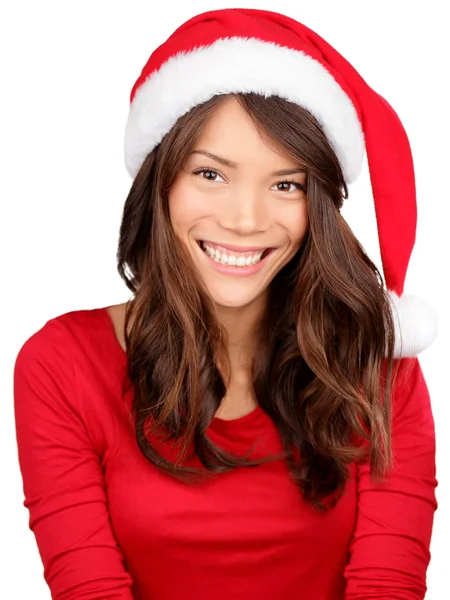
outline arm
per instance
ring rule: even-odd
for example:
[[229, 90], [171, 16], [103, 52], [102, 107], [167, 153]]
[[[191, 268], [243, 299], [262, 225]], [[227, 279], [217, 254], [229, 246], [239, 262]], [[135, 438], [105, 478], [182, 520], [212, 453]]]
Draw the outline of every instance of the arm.
[[358, 513], [356, 527], [350, 550], [350, 560], [344, 574], [347, 581], [345, 600], [423, 600], [426, 592], [426, 572], [430, 558], [429, 548], [434, 514], [437, 507], [435, 496], [435, 441], [434, 424], [427, 387], [417, 358], [403, 360], [400, 366], [392, 398], [393, 422], [392, 440], [395, 465], [388, 474], [385, 482], [377, 485], [372, 482], [367, 464], [358, 466]]
[[53, 600], [100, 600], [132, 600], [132, 578], [124, 569], [123, 556], [114, 537], [110, 525], [100, 458], [93, 448], [79, 413], [77, 392], [72, 363], [62, 340], [44, 328], [24, 343], [16, 359], [14, 370], [14, 404], [19, 463], [22, 475], [25, 500], [24, 505], [29, 511], [29, 527], [34, 533], [44, 568], [44, 577], [50, 589]]

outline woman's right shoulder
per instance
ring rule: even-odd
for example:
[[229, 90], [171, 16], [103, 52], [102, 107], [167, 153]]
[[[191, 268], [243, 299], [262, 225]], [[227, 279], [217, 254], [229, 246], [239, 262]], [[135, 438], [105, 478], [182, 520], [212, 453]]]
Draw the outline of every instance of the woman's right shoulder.
[[[14, 392], [16, 413], [21, 414], [26, 409], [43, 410], [52, 406], [54, 410], [63, 411], [69, 409], [82, 413], [85, 400], [85, 390], [100, 389], [104, 382], [114, 381], [114, 360], [116, 356], [111, 322], [104, 308], [68, 311], [48, 320], [24, 341], [15, 359], [13, 370]], [[118, 365], [123, 363], [116, 361]]]
[[108, 317], [104, 308], [96, 308], [92, 309], [80, 309], [63, 313], [46, 321], [23, 341], [16, 356], [15, 363], [44, 362], [54, 367], [72, 361], [76, 356], [87, 352], [92, 356], [95, 352], [95, 346], [102, 342], [102, 334], [108, 326]]

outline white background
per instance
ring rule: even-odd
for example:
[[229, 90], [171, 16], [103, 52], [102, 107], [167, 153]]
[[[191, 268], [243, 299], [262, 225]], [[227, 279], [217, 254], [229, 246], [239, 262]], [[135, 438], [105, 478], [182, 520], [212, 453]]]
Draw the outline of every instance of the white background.
[[[11, 0], [2, 3], [0, 18], [1, 81], [0, 140], [1, 255], [4, 263], [1, 300], [2, 330], [2, 351], [0, 422], [1, 489], [0, 500], [0, 597], [10, 600], [46, 600], [50, 598], [33, 534], [28, 530], [28, 512], [23, 506], [22, 483], [17, 463], [12, 396], [12, 371], [15, 358], [23, 342], [49, 319], [72, 310], [93, 308], [129, 300], [130, 294], [116, 272], [115, 257], [122, 208], [131, 183], [123, 163], [123, 136], [131, 88], [150, 54], [182, 22], [200, 12], [235, 5], [225, 1], [161, 2], [130, 0], [27, 1]], [[305, 23], [328, 41], [356, 67], [371, 86], [388, 99], [402, 119], [409, 136], [415, 160], [419, 217], [416, 247], [410, 264], [405, 292], [422, 294], [439, 313], [439, 335], [435, 344], [421, 355], [421, 363], [431, 394], [437, 434], [438, 492], [439, 508], [435, 518], [426, 600], [449, 600], [450, 474], [449, 396], [448, 387], [449, 355], [446, 340], [450, 334], [448, 315], [449, 234], [449, 105], [449, 44], [444, 1], [347, 0], [246, 1], [246, 7], [281, 11]], [[343, 213], [376, 263], [381, 268], [368, 169], [349, 190], [351, 194]]]

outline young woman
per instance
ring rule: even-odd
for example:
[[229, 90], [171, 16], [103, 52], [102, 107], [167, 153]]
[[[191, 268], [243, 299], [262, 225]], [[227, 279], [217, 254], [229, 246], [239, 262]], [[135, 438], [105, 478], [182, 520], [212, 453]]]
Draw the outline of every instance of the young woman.
[[[435, 499], [435, 440], [430, 401], [417, 356], [432, 340], [435, 326], [422, 301], [401, 294], [416, 226], [414, 176], [408, 140], [396, 113], [333, 48], [312, 31], [284, 15], [257, 10], [231, 9], [202, 14], [183, 24], [150, 58], [133, 88], [125, 141], [126, 163], [133, 181], [124, 209], [118, 252], [118, 269], [133, 296], [126, 304], [66, 313], [49, 321], [25, 342], [16, 360], [14, 383], [17, 439], [27, 509], [45, 569], [44, 575], [55, 600], [98, 599], [136, 600], [209, 599], [329, 600], [383, 598], [424, 599]], [[366, 150], [373, 186], [385, 282], [339, 213], [349, 185], [357, 176]]]

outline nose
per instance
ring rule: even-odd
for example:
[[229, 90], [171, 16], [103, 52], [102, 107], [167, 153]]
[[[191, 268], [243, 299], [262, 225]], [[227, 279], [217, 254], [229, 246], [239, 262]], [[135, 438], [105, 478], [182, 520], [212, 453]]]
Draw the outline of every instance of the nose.
[[241, 236], [248, 236], [252, 234], [266, 232], [269, 228], [271, 223], [270, 210], [265, 198], [259, 191], [248, 186], [242, 186], [239, 190], [235, 189], [227, 198], [221, 208], [219, 219], [219, 223], [222, 228], [229, 230]]

